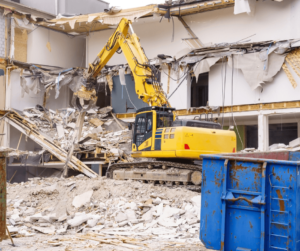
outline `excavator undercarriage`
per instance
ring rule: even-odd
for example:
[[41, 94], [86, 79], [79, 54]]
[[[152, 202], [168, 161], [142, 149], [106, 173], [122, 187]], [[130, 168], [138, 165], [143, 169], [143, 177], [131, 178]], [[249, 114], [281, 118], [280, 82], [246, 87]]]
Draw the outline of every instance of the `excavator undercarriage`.
[[107, 177], [118, 180], [138, 180], [152, 184], [157, 184], [176, 187], [179, 186], [183, 186], [190, 190], [197, 191], [201, 191], [202, 175], [202, 166], [200, 165], [180, 163], [181, 162], [159, 161], [146, 161], [142, 162], [120, 163], [113, 164], [108, 168], [107, 173]]

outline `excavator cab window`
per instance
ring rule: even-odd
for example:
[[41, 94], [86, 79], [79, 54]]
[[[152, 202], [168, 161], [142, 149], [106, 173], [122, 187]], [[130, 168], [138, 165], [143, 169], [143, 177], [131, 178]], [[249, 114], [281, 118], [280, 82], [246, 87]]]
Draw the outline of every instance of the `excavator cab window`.
[[160, 112], [162, 113], [157, 113], [157, 128], [170, 127], [172, 126], [173, 120], [173, 114], [172, 114], [165, 112]]
[[134, 142], [138, 148], [145, 140], [149, 139], [152, 136], [153, 120], [152, 112], [150, 112], [146, 113], [138, 114], [136, 118], [135, 127], [135, 133], [133, 141]]

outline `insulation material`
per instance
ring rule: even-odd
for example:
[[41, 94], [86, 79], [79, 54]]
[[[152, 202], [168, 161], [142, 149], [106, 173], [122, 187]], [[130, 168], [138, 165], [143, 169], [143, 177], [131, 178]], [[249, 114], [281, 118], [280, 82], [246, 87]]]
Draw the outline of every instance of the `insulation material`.
[[234, 14], [236, 15], [238, 14], [245, 13], [250, 14], [251, 12], [253, 16], [254, 13], [256, 0], [235, 0], [234, 10]]
[[94, 16], [88, 16], [88, 22], [92, 22], [97, 16], [93, 15]]
[[291, 67], [300, 78], [300, 50], [298, 49], [295, 50], [291, 52], [287, 55], [286, 60]]
[[109, 74], [107, 75], [106, 76], [107, 81], [110, 91], [114, 90], [113, 89], [113, 83], [112, 76], [113, 75]]
[[119, 76], [121, 85], [126, 86], [125, 73], [125, 68], [120, 68], [119, 71]]
[[19, 77], [21, 78], [20, 81], [21, 89], [22, 87], [21, 96], [23, 99], [25, 92], [28, 94], [29, 94], [29, 87], [27, 86], [27, 82], [25, 78], [23, 76]]
[[14, 48], [14, 59], [19, 61], [26, 62], [27, 62], [27, 42], [28, 38], [27, 31], [26, 29], [22, 29], [16, 28], [15, 29]]
[[292, 74], [289, 69], [288, 64], [296, 74], [300, 77], [300, 50], [298, 49], [296, 49], [288, 54], [286, 58], [286, 63], [284, 63], [282, 67], [288, 78], [294, 89], [295, 88], [297, 87], [297, 83], [294, 78]]
[[77, 20], [76, 19], [72, 19], [74, 20], [71, 20], [68, 22], [72, 30], [75, 28], [75, 24]]
[[291, 73], [286, 64], [285, 62], [282, 67], [288, 78], [294, 89], [297, 87], [297, 83]]
[[[238, 55], [233, 55], [234, 63], [234, 68], [241, 70], [247, 82], [253, 90], [259, 87], [266, 82], [272, 81], [274, 76], [279, 72], [283, 64], [285, 59], [285, 55], [281, 55], [274, 53], [270, 54], [267, 62], [268, 64], [266, 68], [266, 61], [262, 61], [260, 58], [260, 53], [248, 53], [250, 54]], [[228, 63], [229, 67], [232, 67], [232, 57], [228, 57]]]
[[46, 45], [46, 46], [49, 51], [50, 53], [51, 51], [51, 45], [49, 41], [48, 41]]
[[[123, 17], [135, 22], [136, 19], [146, 15], [151, 15], [155, 11], [154, 6], [156, 5], [150, 5], [152, 6], [147, 6], [130, 9], [123, 10], [118, 13], [110, 14], [104, 12], [98, 13], [93, 13], [93, 14], [70, 17], [59, 16], [55, 19], [48, 21], [39, 22], [39, 25], [46, 27], [50, 27], [55, 30], [59, 30], [63, 32], [71, 34], [71, 32], [77, 32], [73, 35], [78, 35], [81, 33], [86, 33], [87, 31], [91, 31], [102, 30], [110, 28], [110, 25], [117, 25]], [[76, 22], [72, 21], [76, 19]]]
[[16, 27], [20, 28], [21, 29], [33, 30], [35, 27], [33, 23], [29, 23], [29, 20], [25, 18], [21, 19], [16, 17], [15, 15], [14, 18]]
[[210, 67], [214, 65], [220, 58], [218, 57], [214, 57], [216, 58], [207, 58], [202, 60], [196, 64], [195, 65], [193, 69], [196, 79], [196, 83], [198, 80], [198, 78], [200, 74], [205, 73], [210, 71]]

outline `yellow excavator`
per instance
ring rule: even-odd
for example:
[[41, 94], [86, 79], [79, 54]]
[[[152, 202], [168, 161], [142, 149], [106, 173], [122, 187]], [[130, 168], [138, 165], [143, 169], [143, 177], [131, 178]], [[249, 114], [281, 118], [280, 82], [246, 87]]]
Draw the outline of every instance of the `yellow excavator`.
[[136, 111], [135, 125], [131, 128], [133, 133], [132, 144], [132, 158], [152, 158], [148, 161], [139, 161], [128, 163], [117, 163], [110, 166], [107, 171], [107, 177], [120, 180], [142, 180], [151, 183], [157, 183], [169, 185], [184, 185], [193, 189], [193, 187], [199, 188], [202, 181], [201, 164], [196, 164], [195, 161], [200, 159], [200, 154], [208, 154], [231, 153], [236, 152], [236, 136], [234, 132], [229, 130], [222, 130], [221, 125], [211, 121], [195, 119], [187, 120], [180, 120], [176, 119], [174, 111], [175, 109], [171, 107], [161, 85], [157, 80], [157, 70], [154, 66], [149, 64], [149, 61], [145, 54], [138, 37], [134, 32], [130, 21], [123, 18], [103, 49], [100, 52], [93, 63], [89, 65], [88, 75], [86, 77], [86, 86], [76, 94], [79, 98], [87, 100], [89, 99], [95, 102], [96, 96], [95, 90], [87, 87], [96, 85], [97, 79], [102, 69], [116, 52], [121, 49], [127, 61], [133, 75], [135, 83], [135, 91], [139, 98], [149, 105], [149, 107], [142, 108]]

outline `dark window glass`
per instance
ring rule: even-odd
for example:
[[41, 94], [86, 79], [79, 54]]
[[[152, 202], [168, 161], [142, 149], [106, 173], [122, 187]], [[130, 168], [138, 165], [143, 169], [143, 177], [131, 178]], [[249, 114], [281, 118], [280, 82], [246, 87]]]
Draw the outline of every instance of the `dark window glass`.
[[136, 144], [138, 148], [143, 142], [144, 140], [144, 135], [137, 135], [136, 140]]
[[142, 117], [138, 118], [136, 130], [136, 133], [145, 133], [146, 129], [146, 119], [145, 117]]
[[206, 128], [217, 129], [221, 129], [221, 125], [217, 124], [210, 124], [200, 123], [196, 122], [188, 121], [186, 125], [186, 126], [193, 127]]
[[148, 134], [151, 130], [152, 131], [153, 126], [152, 123], [152, 113], [148, 113], [147, 116], [147, 132]]
[[208, 101], [208, 73], [203, 73], [205, 74], [200, 74], [198, 78], [198, 82], [196, 82], [196, 78], [194, 77], [192, 78], [191, 89], [191, 107], [195, 107], [206, 106]]
[[172, 127], [177, 127], [182, 126], [182, 121], [175, 121], [172, 123]]
[[250, 126], [246, 126], [246, 148], [253, 148], [257, 149], [258, 147], [258, 126], [256, 125], [252, 125]]
[[170, 127], [172, 126], [173, 120], [173, 115], [167, 114], [158, 114], [157, 117], [157, 128]]
[[288, 145], [290, 141], [294, 140], [294, 139], [298, 138], [298, 128], [297, 123], [286, 123], [282, 124], [269, 124], [269, 143], [270, 147], [272, 144], [282, 143], [286, 145]]

